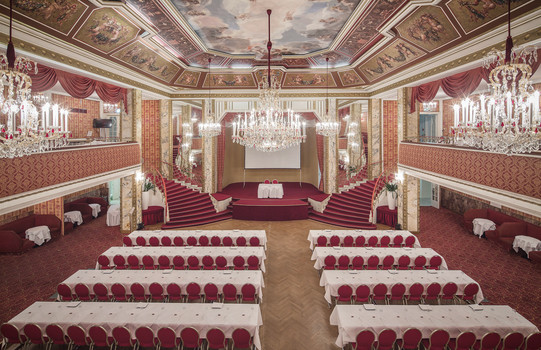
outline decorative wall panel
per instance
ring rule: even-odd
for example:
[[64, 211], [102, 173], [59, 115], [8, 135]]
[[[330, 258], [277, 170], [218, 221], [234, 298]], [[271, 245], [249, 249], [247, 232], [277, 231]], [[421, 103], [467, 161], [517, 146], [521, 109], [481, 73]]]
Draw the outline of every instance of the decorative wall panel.
[[159, 118], [160, 122], [159, 126], [160, 136], [160, 147], [161, 167], [158, 167], [162, 173], [164, 177], [169, 178], [173, 175], [169, 173], [170, 166], [166, 163], [172, 164], [172, 135], [171, 131], [172, 121], [172, 100], [160, 100], [160, 114]]
[[73, 138], [84, 138], [88, 136], [88, 132], [92, 131], [91, 137], [99, 137], [99, 129], [93, 128], [93, 119], [100, 118], [100, 102], [86, 99], [80, 99], [69, 96], [54, 94], [52, 94], [52, 102], [59, 104], [61, 108], [66, 108], [71, 110], [68, 119], [68, 126]]
[[397, 168], [398, 154], [398, 106], [397, 101], [385, 100], [383, 102], [383, 143], [384, 167], [385, 171], [396, 172]]
[[368, 172], [367, 174], [369, 179], [377, 178], [380, 174], [382, 169], [381, 159], [382, 161], [381, 138], [381, 99], [370, 99], [368, 107]]
[[143, 166], [143, 171], [146, 172], [151, 171], [152, 168], [156, 169], [160, 169], [161, 158], [160, 151], [160, 100], [144, 100], [142, 103], [142, 123], [144, 126], [142, 129], [142, 156], [144, 161]]

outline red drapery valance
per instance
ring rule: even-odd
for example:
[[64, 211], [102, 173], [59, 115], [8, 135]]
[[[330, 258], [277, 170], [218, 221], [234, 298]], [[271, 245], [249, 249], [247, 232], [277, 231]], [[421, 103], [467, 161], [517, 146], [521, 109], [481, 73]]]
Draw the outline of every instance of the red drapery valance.
[[66, 92], [73, 97], [83, 99], [88, 97], [95, 91], [101, 100], [108, 103], [118, 103], [122, 101], [126, 112], [128, 111], [127, 96], [127, 89], [119, 87], [113, 85], [75, 74], [52, 68], [38, 64], [38, 74], [29, 74], [32, 79], [32, 92], [41, 92], [50, 90], [58, 81]]

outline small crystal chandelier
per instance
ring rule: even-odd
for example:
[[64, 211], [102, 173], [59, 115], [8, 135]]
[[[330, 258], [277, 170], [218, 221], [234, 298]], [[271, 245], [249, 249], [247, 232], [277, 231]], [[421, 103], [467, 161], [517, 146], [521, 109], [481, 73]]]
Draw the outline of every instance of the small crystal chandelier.
[[489, 77], [489, 82], [492, 92], [491, 96], [480, 95], [478, 101], [469, 98], [462, 100], [461, 104], [453, 106], [454, 110], [454, 126], [451, 130], [455, 143], [483, 149], [492, 152], [509, 155], [536, 152], [540, 150], [541, 142], [541, 116], [539, 112], [539, 92], [534, 90], [529, 79], [532, 75], [531, 64], [537, 60], [537, 49], [533, 47], [525, 47], [514, 49], [510, 29], [510, 3], [508, 9], [508, 35], [505, 52], [493, 50], [484, 60], [484, 67], [490, 69], [495, 66], [491, 71]]
[[254, 109], [243, 115], [238, 115], [237, 121], [233, 122], [233, 132], [232, 139], [235, 143], [264, 152], [273, 152], [298, 145], [306, 140], [306, 123], [300, 121], [300, 116], [289, 109], [285, 111], [281, 108], [281, 102], [279, 97], [280, 91], [280, 83], [275, 76], [271, 76], [270, 62], [272, 43], [270, 39], [270, 16], [272, 12], [269, 8], [267, 11], [268, 19], [268, 32], [269, 36], [267, 44], [267, 54], [268, 72], [267, 77], [263, 76], [258, 85], [259, 96], [258, 109]]
[[429, 101], [431, 102], [427, 102], [423, 103], [423, 111], [426, 112], [433, 112], [437, 110], [438, 103], [434, 101]]
[[207, 107], [205, 112], [206, 116], [206, 122], [202, 123], [199, 123], [198, 127], [200, 136], [207, 137], [212, 137], [217, 136], [221, 134], [221, 124], [216, 122], [215, 121], [215, 117], [212, 111], [212, 105], [210, 83], [211, 78], [210, 73], [210, 69], [211, 59], [209, 56], [208, 63], [208, 99], [206, 103]]
[[340, 125], [338, 122], [334, 121], [333, 115], [329, 113], [329, 97], [328, 93], [329, 83], [329, 74], [328, 67], [329, 59], [327, 56], [326, 61], [326, 82], [327, 80], [326, 89], [326, 112], [322, 119], [322, 122], [316, 123], [316, 133], [325, 136], [335, 136], [339, 133], [339, 129]]

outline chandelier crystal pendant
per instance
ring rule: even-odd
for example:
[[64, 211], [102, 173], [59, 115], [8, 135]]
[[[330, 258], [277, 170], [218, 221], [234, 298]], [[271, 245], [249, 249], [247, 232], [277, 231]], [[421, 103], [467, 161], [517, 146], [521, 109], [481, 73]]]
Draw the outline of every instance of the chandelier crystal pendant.
[[274, 152], [294, 146], [298, 145], [306, 140], [306, 122], [299, 120], [302, 118], [291, 109], [283, 110], [280, 98], [280, 83], [275, 75], [271, 75], [270, 63], [272, 43], [270, 39], [270, 16], [272, 12], [269, 8], [267, 11], [268, 19], [268, 28], [267, 57], [268, 69], [267, 76], [263, 76], [258, 85], [259, 98], [257, 105], [258, 108], [238, 115], [237, 120], [233, 122], [233, 130], [232, 141], [246, 147], [253, 148], [259, 151], [268, 152]]
[[340, 124], [338, 122], [334, 121], [333, 114], [329, 114], [329, 97], [328, 93], [329, 81], [329, 77], [328, 64], [330, 58], [326, 57], [326, 112], [323, 117], [321, 122], [316, 123], [316, 133], [320, 135], [327, 136], [336, 136], [339, 132], [340, 128]]
[[505, 51], [492, 50], [484, 60], [484, 67], [491, 70], [489, 77], [489, 83], [491, 90], [491, 96], [480, 95], [478, 99], [468, 98], [462, 100], [460, 105], [454, 105], [454, 126], [451, 131], [456, 143], [478, 148], [492, 152], [510, 155], [528, 153], [539, 151], [541, 147], [541, 116], [539, 112], [539, 102], [540, 92], [534, 90], [530, 81], [532, 73], [531, 64], [537, 60], [537, 48], [529, 46], [514, 49], [510, 29], [510, 3], [508, 9], [508, 35]]
[[212, 110], [212, 104], [211, 95], [210, 82], [211, 78], [210, 71], [211, 58], [209, 56], [208, 63], [208, 100], [206, 101], [206, 105], [205, 116], [206, 114], [205, 122], [199, 123], [198, 127], [200, 136], [207, 137], [213, 137], [217, 136], [221, 134], [221, 124], [216, 122], [215, 121], [215, 116]]

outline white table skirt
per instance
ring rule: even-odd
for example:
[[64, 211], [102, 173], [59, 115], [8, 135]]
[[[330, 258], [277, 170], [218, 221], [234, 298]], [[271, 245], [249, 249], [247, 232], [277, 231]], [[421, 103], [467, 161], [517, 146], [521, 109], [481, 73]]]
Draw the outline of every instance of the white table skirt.
[[[397, 264], [400, 256], [405, 255], [410, 257], [410, 266], [414, 266], [414, 259], [419, 255], [427, 257], [427, 265], [429, 262], [430, 258], [439, 254], [430, 248], [402, 248], [386, 247], [382, 248], [360, 247], [315, 247], [311, 259], [316, 261], [314, 267], [316, 269], [321, 269], [324, 265], [324, 260], [326, 256], [331, 255], [335, 256], [337, 261], [340, 256], [345, 255], [352, 259], [356, 256], [360, 256], [364, 258], [365, 263], [370, 256], [374, 255], [379, 257], [380, 264], [385, 256], [390, 255], [395, 258], [395, 264]], [[447, 270], [447, 264], [442, 256], [442, 263], [439, 269]]]
[[98, 283], [104, 284], [109, 291], [114, 283], [120, 283], [129, 291], [132, 284], [136, 282], [141, 284], [145, 289], [145, 294], [150, 294], [149, 289], [150, 284], [156, 282], [163, 286], [165, 296], [167, 293], [167, 285], [171, 283], [175, 283], [179, 285], [184, 293], [188, 284], [194, 282], [199, 284], [203, 294], [203, 287], [208, 283], [212, 283], [216, 285], [221, 294], [224, 284], [231, 283], [236, 287], [239, 294], [243, 285], [247, 283], [253, 284], [260, 299], [262, 299], [262, 289], [264, 285], [263, 275], [262, 271], [256, 270], [228, 270], [224, 271], [212, 270], [207, 271], [199, 270], [79, 270], [62, 282], [70, 287], [73, 291], [76, 284], [80, 283], [84, 283], [92, 290], [93, 286]]
[[473, 233], [481, 238], [485, 231], [489, 230], [493, 230], [497, 229], [495, 223], [490, 220], [482, 218], [477, 218], [472, 221], [473, 227]]
[[282, 184], [259, 184], [258, 189], [258, 198], [283, 198], [283, 193], [284, 195]]
[[513, 242], [513, 247], [516, 252], [518, 252], [519, 247], [520, 248], [526, 252], [528, 257], [529, 257], [529, 253], [532, 251], [540, 251], [541, 249], [541, 240], [539, 240], [533, 237], [522, 235], [516, 235]]
[[[338, 297], [338, 288], [343, 285], [349, 285], [355, 291], [358, 286], [363, 285], [367, 285], [372, 291], [374, 286], [380, 283], [387, 285], [389, 291], [394, 284], [401, 283], [406, 287], [406, 295], [411, 285], [415, 283], [421, 283], [425, 289], [432, 283], [436, 282], [443, 286], [449, 282], [453, 282], [457, 284], [458, 288], [457, 294], [463, 294], [464, 287], [471, 283], [477, 283], [473, 279], [460, 270], [389, 270], [385, 271], [371, 270], [324, 270], [320, 280], [320, 286], [325, 287], [325, 298], [328, 303], [332, 303], [332, 297]], [[481, 289], [480, 289], [476, 296], [476, 303], [481, 302], [484, 298]], [[392, 271], [392, 273], [387, 272]]]
[[69, 325], [80, 325], [87, 333], [91, 326], [98, 325], [102, 326], [110, 337], [113, 327], [124, 326], [130, 331], [131, 337], [135, 339], [135, 330], [142, 326], [148, 326], [156, 333], [161, 327], [169, 327], [173, 329], [178, 337], [183, 328], [194, 327], [199, 333], [200, 337], [204, 338], [208, 330], [215, 327], [220, 328], [225, 334], [226, 338], [231, 338], [232, 332], [238, 328], [245, 328], [254, 338], [254, 343], [258, 349], [261, 349], [259, 334], [259, 327], [263, 324], [259, 304], [224, 304], [221, 309], [213, 309], [211, 303], [150, 303], [146, 304], [127, 302], [103, 303], [82, 303], [36, 302], [9, 321], [20, 330], [28, 323], [35, 323], [43, 330], [50, 324], [57, 324], [66, 332]]
[[25, 238], [31, 240], [29, 241], [33, 241], [36, 245], [41, 245], [51, 239], [50, 230], [48, 226], [37, 226], [27, 229], [25, 232]]
[[202, 236], [207, 236], [209, 239], [214, 236], [220, 237], [220, 240], [227, 236], [231, 237], [234, 245], [237, 238], [242, 236], [246, 238], [248, 246], [250, 237], [255, 237], [259, 238], [260, 244], [266, 248], [267, 239], [265, 230], [240, 230], [234, 229], [236, 230], [165, 230], [143, 231], [134, 231], [127, 236], [132, 240], [132, 245], [136, 245], [136, 241], [137, 237], [144, 237], [148, 246], [150, 237], [156, 237], [160, 239], [160, 246], [161, 244], [161, 237], [167, 236], [173, 241], [175, 236], [181, 236], [186, 246], [186, 240], [189, 236], [193, 236], [198, 239]]
[[364, 236], [367, 242], [371, 236], [376, 236], [379, 242], [383, 236], [389, 236], [392, 244], [393, 238], [399, 235], [403, 237], [405, 242], [406, 237], [411, 236], [415, 237], [414, 247], [419, 248], [421, 247], [420, 243], [416, 236], [410, 232], [405, 230], [337, 230], [310, 230], [307, 238], [310, 242], [310, 249], [314, 250], [313, 249], [317, 244], [317, 240], [319, 236], [326, 236], [329, 243], [330, 238], [335, 235], [340, 238], [340, 243], [342, 244], [345, 237], [349, 235], [353, 237], [354, 241], [358, 236]]
[[108, 208], [106, 220], [106, 225], [109, 226], [119, 226], [120, 224], [120, 206], [117, 204], [113, 204]]
[[[196, 256], [202, 265], [202, 258], [207, 254], [215, 259], [218, 256], [223, 256], [227, 261], [227, 266], [233, 266], [233, 258], [237, 256], [242, 256], [246, 261], [249, 256], [253, 255], [258, 257], [260, 263], [261, 271], [265, 272], [265, 268], [264, 261], [266, 257], [265, 252], [263, 247], [215, 247], [209, 246], [205, 247], [197, 246], [191, 247], [187, 246], [181, 247], [167, 247], [163, 246], [153, 247], [143, 247], [135, 246], [131, 247], [111, 247], [102, 254], [109, 258], [111, 266], [114, 266], [113, 259], [115, 255], [122, 255], [126, 260], [129, 255], [136, 255], [141, 262], [144, 255], [149, 255], [154, 259], [154, 263], [158, 264], [158, 257], [162, 255], [166, 256], [172, 261], [175, 256], [182, 256], [186, 262], [189, 256]], [[96, 269], [99, 269], [99, 265], [97, 262]]]
[[80, 225], [84, 222], [83, 221], [82, 215], [80, 211], [70, 211], [64, 213], [64, 222], [70, 222], [78, 224], [76, 225]]
[[92, 215], [94, 218], [98, 217], [98, 215], [101, 211], [101, 205], [97, 203], [89, 203], [91, 204], [87, 204], [92, 208]]
[[[444, 329], [449, 332], [451, 338], [456, 338], [461, 332], [472, 331], [479, 340], [486, 333], [490, 331], [499, 333], [502, 337], [511, 332], [519, 332], [526, 336], [539, 330], [530, 322], [510, 307], [501, 305], [487, 305], [483, 306], [475, 305], [444, 305], [438, 306], [426, 305], [431, 311], [424, 311], [417, 305], [372, 305], [373, 310], [366, 310], [364, 305], [337, 305], [332, 312], [330, 318], [331, 325], [337, 325], [339, 334], [335, 344], [341, 347], [350, 342], [354, 342], [358, 332], [364, 329], [368, 329], [378, 334], [384, 329], [393, 329], [397, 334], [398, 339], [402, 338], [403, 332], [409, 328], [418, 328], [422, 333], [424, 338], [428, 338], [433, 330]], [[483, 308], [479, 311], [474, 311], [473, 308]]]

